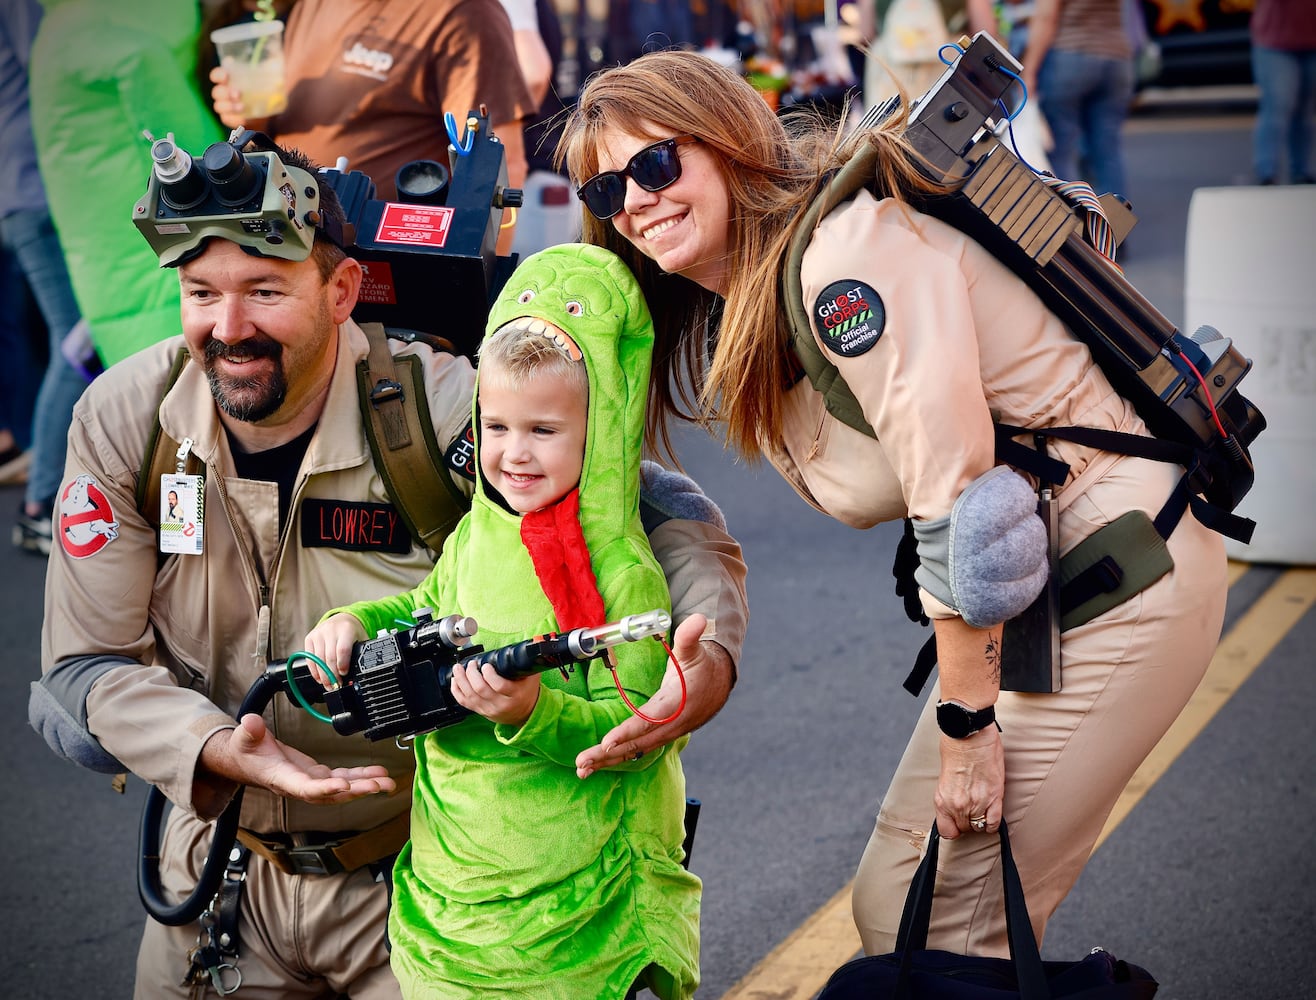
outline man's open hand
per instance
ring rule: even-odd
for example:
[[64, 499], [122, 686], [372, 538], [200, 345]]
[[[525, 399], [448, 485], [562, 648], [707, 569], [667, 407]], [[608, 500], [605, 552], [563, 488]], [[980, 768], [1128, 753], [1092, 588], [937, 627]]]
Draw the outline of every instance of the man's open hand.
[[391, 794], [396, 791], [396, 784], [382, 765], [331, 768], [274, 738], [261, 717], [254, 713], [243, 716], [236, 729], [219, 732], [207, 742], [202, 753], [202, 765], [211, 772], [241, 784], [265, 788], [278, 795], [317, 804], [338, 803], [382, 792]]

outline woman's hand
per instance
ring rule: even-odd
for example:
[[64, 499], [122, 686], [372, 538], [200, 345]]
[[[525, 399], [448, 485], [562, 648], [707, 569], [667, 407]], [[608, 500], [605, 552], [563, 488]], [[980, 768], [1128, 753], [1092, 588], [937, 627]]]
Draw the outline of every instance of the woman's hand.
[[[1005, 778], [1005, 760], [1000, 728], [990, 725], [961, 740], [942, 734], [940, 742], [940, 774], [934, 798], [938, 830], [943, 838], [952, 839], [969, 832], [991, 832], [998, 829], [1002, 813]], [[957, 618], [944, 618], [933, 621], [937, 644], [940, 698], [977, 710], [996, 703], [999, 691], [1002, 626], [978, 629]]]
[[[1005, 782], [1005, 760], [1000, 731], [993, 724], [962, 740], [942, 735], [941, 740], [941, 768], [937, 789], [934, 797], [938, 830], [942, 838], [952, 840], [966, 832], [997, 832], [1002, 817]], [[975, 829], [973, 820], [980, 820], [980, 826]]]
[[[582, 751], [576, 758], [577, 774], [582, 779], [597, 771], [637, 758], [647, 752], [665, 745], [703, 725], [722, 708], [730, 694], [734, 670], [730, 654], [714, 640], [701, 640], [707, 622], [702, 614], [694, 614], [679, 624], [673, 636], [672, 652], [684, 671], [686, 690], [685, 707], [673, 721], [659, 725], [633, 715], [620, 723], [605, 735], [600, 744]], [[659, 691], [640, 709], [651, 718], [667, 718], [681, 703], [681, 681], [670, 658]]]
[[520, 727], [528, 720], [537, 702], [541, 686], [540, 674], [536, 674], [513, 680], [501, 676], [492, 664], [480, 665], [475, 659], [455, 666], [452, 671], [451, 690], [456, 701], [464, 707], [496, 723]]

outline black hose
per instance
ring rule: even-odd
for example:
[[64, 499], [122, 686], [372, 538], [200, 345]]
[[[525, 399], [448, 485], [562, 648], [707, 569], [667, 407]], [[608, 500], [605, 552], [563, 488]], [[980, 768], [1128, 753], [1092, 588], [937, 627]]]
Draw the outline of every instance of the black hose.
[[[215, 823], [210, 850], [195, 890], [179, 903], [173, 906], [164, 897], [160, 876], [160, 850], [163, 815], [167, 799], [157, 786], [151, 786], [145, 802], [139, 832], [138, 893], [149, 915], [158, 922], [167, 926], [181, 926], [196, 921], [206, 909], [220, 887], [229, 856], [236, 839], [244, 789], [241, 785]], [[269, 668], [255, 681], [244, 698], [237, 715], [238, 719], [253, 712], [260, 714], [276, 693], [284, 688], [285, 666], [281, 663]]]

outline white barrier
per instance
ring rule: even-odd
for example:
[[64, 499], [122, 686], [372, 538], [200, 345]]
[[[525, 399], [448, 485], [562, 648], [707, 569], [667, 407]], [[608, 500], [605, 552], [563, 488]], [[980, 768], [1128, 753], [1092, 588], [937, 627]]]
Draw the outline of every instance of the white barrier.
[[1251, 544], [1227, 541], [1229, 557], [1248, 561], [1293, 564], [1316, 564], [1316, 186], [1200, 188], [1194, 192], [1189, 208], [1185, 265], [1185, 334], [1204, 324], [1218, 328], [1254, 366], [1239, 388], [1262, 412], [1269, 424], [1249, 449], [1256, 468], [1255, 484], [1236, 512], [1258, 522]]
[[519, 212], [511, 249], [522, 259], [547, 247], [580, 240], [580, 202], [565, 177], [546, 171], [538, 170], [530, 173], [523, 187], [524, 202]]

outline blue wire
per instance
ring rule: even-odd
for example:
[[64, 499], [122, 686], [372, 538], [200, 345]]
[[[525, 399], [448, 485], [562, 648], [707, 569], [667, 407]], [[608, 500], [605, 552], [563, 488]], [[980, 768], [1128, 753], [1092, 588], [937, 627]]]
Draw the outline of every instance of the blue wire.
[[452, 112], [444, 112], [445, 125], [450, 141], [458, 154], [462, 156], [469, 155], [473, 145], [474, 136], [471, 130], [467, 132], [464, 141], [458, 137], [456, 119]]
[[938, 58], [943, 64], [948, 66], [952, 65], [954, 60], [945, 58], [943, 54], [946, 49], [952, 49], [959, 55], [963, 55], [964, 50], [954, 43], [946, 43], [938, 48]]
[[[1041, 175], [1041, 171], [1034, 167], [1023, 157], [1018, 148], [1013, 131], [1012, 122], [1021, 113], [1029, 98], [1028, 88], [1020, 76], [1000, 65], [993, 67], [1018, 82], [1023, 90], [1023, 99], [1012, 115], [1001, 99], [997, 98], [997, 104], [1005, 115], [1011, 145], [1018, 159], [1031, 171], [1036, 174]], [[938, 48], [938, 57], [943, 64], [949, 66], [953, 64], [954, 59], [947, 59], [944, 55], [945, 49], [950, 49], [957, 53], [957, 57], [964, 54], [964, 50], [955, 43], [946, 43]]]
[[998, 98], [998, 102], [1006, 112], [1008, 120], [1012, 122], [1021, 112], [1029, 99], [1029, 93], [1026, 85], [1022, 79], [1018, 75], [1002, 66], [996, 67], [998, 71], [1010, 77], [1020, 84], [1023, 91], [1023, 98], [1015, 112], [1011, 114], [1004, 108], [1004, 104]]

